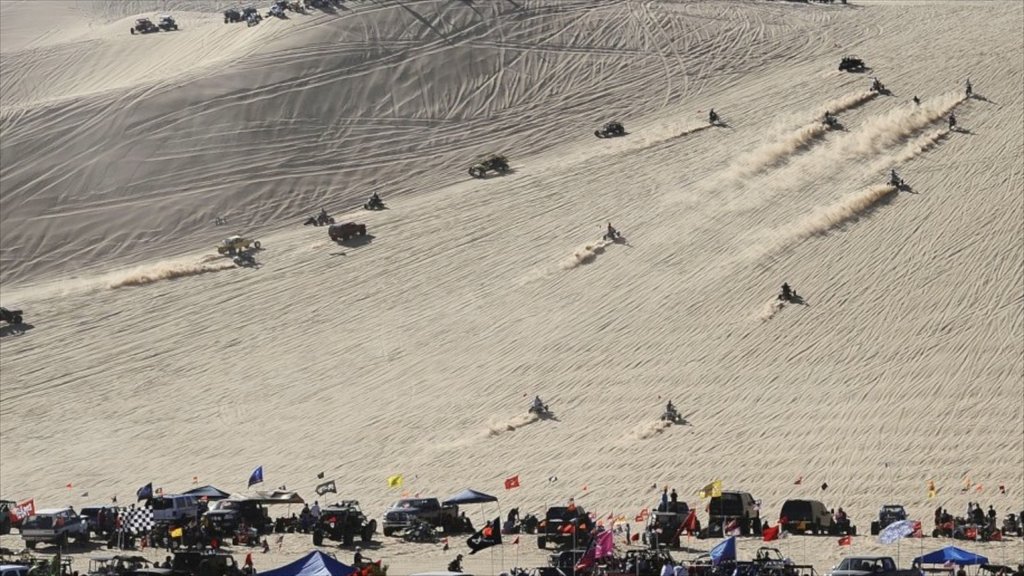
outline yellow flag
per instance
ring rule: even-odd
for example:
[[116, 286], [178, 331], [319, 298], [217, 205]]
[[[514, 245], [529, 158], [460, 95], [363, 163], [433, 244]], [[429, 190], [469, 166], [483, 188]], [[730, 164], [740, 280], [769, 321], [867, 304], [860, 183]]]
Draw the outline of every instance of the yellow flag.
[[397, 488], [402, 486], [403, 482], [403, 476], [400, 474], [388, 477], [387, 482], [389, 488]]
[[170, 537], [173, 538], [179, 538], [183, 537], [183, 529], [180, 527], [173, 529], [170, 532]]
[[699, 493], [700, 498], [704, 499], [705, 498], [720, 497], [722, 494], [722, 483], [720, 480], [716, 480], [701, 489]]
[[928, 499], [934, 498], [937, 494], [937, 490], [933, 480], [928, 480]]

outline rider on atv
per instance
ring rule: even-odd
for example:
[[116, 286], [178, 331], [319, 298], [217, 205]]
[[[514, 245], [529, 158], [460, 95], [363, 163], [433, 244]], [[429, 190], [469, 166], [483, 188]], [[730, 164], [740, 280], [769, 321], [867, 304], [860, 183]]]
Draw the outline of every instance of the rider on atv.
[[715, 112], [713, 108], [709, 111], [709, 123], [711, 124], [715, 124], [718, 122], [719, 118], [718, 114]]
[[877, 77], [872, 77], [872, 83], [870, 89], [872, 91], [881, 92], [885, 89], [883, 84], [879, 81]]
[[971, 98], [973, 94], [973, 88], [971, 83], [969, 79], [967, 79], [966, 82], [965, 92], [967, 98]]
[[948, 120], [949, 129], [952, 130], [955, 128], [957, 123], [955, 115], [952, 111], [949, 115]]
[[371, 206], [380, 206], [384, 204], [378, 193], [374, 192], [368, 201]]
[[795, 294], [792, 290], [788, 283], [784, 283], [781, 287], [781, 292], [779, 296], [779, 299], [788, 301], [792, 299]]
[[834, 126], [837, 122], [837, 118], [830, 113], [830, 111], [826, 110], [823, 117], [823, 121], [824, 125], [829, 127]]
[[546, 411], [546, 405], [542, 401], [539, 396], [535, 396], [530, 411], [539, 414]]
[[902, 179], [898, 175], [895, 170], [896, 169], [891, 169], [890, 176], [890, 184], [899, 187], [902, 183]]

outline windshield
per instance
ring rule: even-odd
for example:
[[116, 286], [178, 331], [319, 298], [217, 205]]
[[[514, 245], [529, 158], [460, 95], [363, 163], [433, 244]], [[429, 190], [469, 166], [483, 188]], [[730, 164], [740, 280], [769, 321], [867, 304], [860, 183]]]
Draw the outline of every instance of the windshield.
[[49, 529], [53, 527], [53, 516], [31, 516], [23, 523], [23, 527], [27, 529]]

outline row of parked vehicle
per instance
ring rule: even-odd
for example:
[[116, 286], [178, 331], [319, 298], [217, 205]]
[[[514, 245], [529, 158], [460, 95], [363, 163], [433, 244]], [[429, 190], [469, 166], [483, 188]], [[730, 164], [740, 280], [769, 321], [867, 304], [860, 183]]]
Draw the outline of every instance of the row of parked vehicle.
[[138, 18], [130, 30], [132, 35], [153, 33], [163, 31], [177, 31], [179, 28], [177, 23], [172, 16], [164, 14], [159, 16], [156, 24], [150, 18]]

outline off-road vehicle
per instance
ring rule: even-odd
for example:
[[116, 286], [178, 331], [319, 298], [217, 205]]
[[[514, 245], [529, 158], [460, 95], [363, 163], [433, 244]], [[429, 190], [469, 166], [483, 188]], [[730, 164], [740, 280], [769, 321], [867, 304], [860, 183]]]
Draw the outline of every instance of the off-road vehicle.
[[245, 237], [238, 235], [234, 235], [223, 240], [217, 247], [217, 253], [224, 255], [231, 255], [254, 248], [258, 251], [261, 247], [260, 241], [254, 239]]
[[361, 510], [358, 501], [352, 500], [346, 500], [321, 509], [321, 514], [313, 530], [313, 545], [320, 546], [327, 539], [341, 542], [346, 546], [352, 545], [356, 537], [359, 537], [364, 544], [370, 543], [377, 527], [377, 520], [369, 520]]
[[71, 506], [66, 508], [38, 510], [24, 521], [21, 527], [21, 536], [28, 548], [33, 549], [40, 543], [44, 543], [56, 545], [65, 549], [71, 541], [81, 545], [87, 544], [89, 540], [89, 528], [86, 520], [78, 515]]
[[149, 18], [138, 18], [134, 25], [130, 30], [133, 35], [137, 33], [142, 34], [157, 32], [160, 30]]
[[9, 309], [0, 307], [0, 320], [13, 325], [21, 324], [23, 321], [23, 310]]
[[161, 30], [165, 31], [178, 30], [178, 26], [176, 22], [172, 16], [168, 15], [162, 15], [159, 17], [159, 21], [157, 25]]
[[469, 174], [475, 178], [484, 178], [488, 172], [492, 171], [501, 174], [507, 173], [510, 169], [506, 156], [495, 154], [491, 154], [477, 162], [469, 168]]
[[863, 72], [865, 69], [865, 65], [862, 59], [855, 56], [843, 56], [838, 67], [839, 71], [856, 72]]
[[383, 532], [385, 536], [390, 536], [413, 525], [417, 521], [423, 521], [435, 527], [441, 527], [447, 534], [456, 533], [460, 530], [461, 522], [458, 516], [458, 505], [444, 505], [436, 498], [412, 498], [397, 500], [385, 513], [383, 523]]
[[339, 223], [331, 225], [328, 230], [330, 239], [336, 242], [345, 242], [357, 236], [366, 236], [367, 233], [365, 224], [360, 224], [353, 222], [347, 222], [345, 223]]
[[590, 518], [582, 507], [577, 506], [573, 509], [563, 506], [556, 506], [548, 509], [544, 518], [538, 526], [537, 546], [541, 549], [546, 549], [550, 543], [559, 548], [586, 547], [589, 542], [589, 533], [593, 527]]
[[605, 138], [616, 137], [625, 135], [625, 130], [623, 124], [617, 121], [612, 121], [603, 125], [602, 129], [595, 130], [594, 134], [599, 138]]
[[879, 512], [878, 520], [871, 522], [870, 530], [872, 535], [877, 535], [885, 528], [891, 524], [908, 518], [908, 514], [903, 506], [898, 504], [888, 504], [882, 506]]

